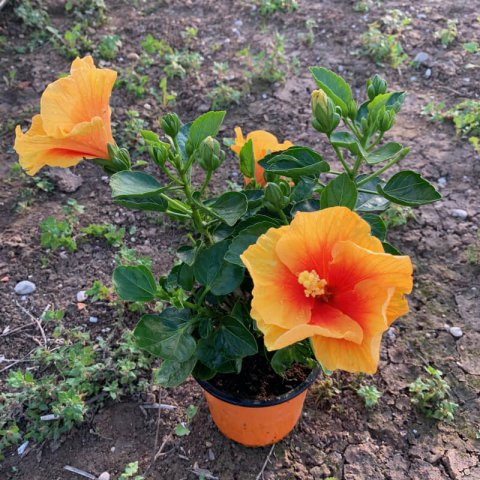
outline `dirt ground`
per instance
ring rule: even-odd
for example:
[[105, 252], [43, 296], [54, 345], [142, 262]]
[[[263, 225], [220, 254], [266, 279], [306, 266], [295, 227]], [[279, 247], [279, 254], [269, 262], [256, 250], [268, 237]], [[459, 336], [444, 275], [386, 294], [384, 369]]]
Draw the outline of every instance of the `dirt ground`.
[[[480, 56], [466, 58], [461, 43], [480, 39], [479, 4], [474, 1], [384, 1], [366, 13], [354, 12], [352, 0], [301, 0], [299, 10], [293, 14], [278, 13], [266, 18], [253, 14], [248, 1], [171, 0], [137, 2], [107, 1], [109, 21], [92, 36], [115, 32], [123, 42], [120, 55], [111, 65], [127, 65], [147, 33], [181, 46], [180, 31], [191, 24], [200, 28], [196, 48], [206, 59], [199, 74], [171, 83], [178, 96], [174, 108], [185, 121], [208, 109], [206, 93], [217, 82], [212, 70], [213, 61], [229, 61], [233, 76], [243, 77], [234, 53], [248, 45], [261, 46], [275, 28], [286, 37], [286, 55], [298, 57], [300, 66], [284, 83], [254, 90], [229, 110], [221, 136], [233, 137], [233, 127], [240, 124], [244, 130], [266, 129], [295, 143], [324, 148], [309, 125], [309, 97], [314, 85], [306, 67], [320, 64], [341, 73], [352, 82], [355, 94], [364, 95], [365, 80], [377, 71], [388, 80], [390, 87], [408, 91], [405, 106], [388, 138], [412, 146], [412, 152], [402, 165], [414, 168], [439, 187], [444, 200], [416, 211], [416, 219], [390, 232], [389, 241], [411, 257], [415, 266], [415, 283], [410, 314], [396, 322], [384, 339], [379, 373], [367, 381], [384, 393], [377, 408], [367, 411], [349, 385], [355, 377], [345, 374], [334, 374], [337, 395], [327, 399], [321, 380], [311, 389], [301, 421], [291, 435], [275, 447], [263, 475], [263, 479], [322, 479], [332, 476], [339, 480], [471, 480], [480, 479], [479, 441], [474, 438], [480, 427], [480, 267], [467, 262], [465, 251], [475, 241], [480, 220], [480, 161], [467, 141], [455, 137], [453, 125], [430, 122], [420, 114], [422, 107], [432, 100], [450, 105], [479, 95]], [[42, 267], [44, 252], [39, 243], [39, 221], [56, 212], [70, 196], [86, 207], [81, 224], [110, 221], [121, 226], [137, 226], [137, 233], [126, 244], [153, 258], [155, 272], [167, 272], [176, 246], [182, 241], [182, 232], [172, 222], [156, 222], [151, 214], [133, 213], [111, 203], [109, 188], [101, 178], [101, 170], [85, 161], [73, 170], [83, 178], [83, 184], [74, 194], [38, 192], [32, 205], [19, 214], [14, 208], [22, 186], [20, 181], [0, 182], [0, 278], [9, 277], [0, 284], [0, 331], [23, 324], [27, 319], [15, 303], [14, 285], [21, 280], [32, 279], [38, 288], [24, 306], [39, 315], [48, 303], [65, 311], [65, 324], [92, 330], [115, 326], [116, 319], [108, 306], [91, 307], [79, 313], [75, 307], [75, 294], [99, 279], [109, 286], [115, 252], [104, 243], [84, 243], [73, 254], [51, 254], [47, 268]], [[127, 463], [138, 460], [142, 474], [149, 467], [154, 452], [157, 413], [143, 414], [137, 402], [132, 400], [103, 407], [90, 423], [72, 432], [56, 450], [47, 445], [21, 458], [13, 451], [0, 466], [0, 478], [24, 480], [73, 480], [81, 477], [62, 470], [66, 464], [97, 474], [107, 470], [115, 478]], [[167, 440], [165, 451], [146, 475], [146, 479], [195, 479], [194, 467], [203, 468], [222, 480], [254, 480], [262, 469], [270, 448], [247, 449], [224, 438], [212, 423], [198, 385], [192, 379], [183, 386], [163, 392], [162, 401], [181, 407], [201, 405], [188, 437], [170, 438], [178, 412], [162, 412], [159, 430], [160, 441]], [[0, 86], [1, 151], [0, 178], [5, 179], [16, 158], [12, 148], [14, 123], [30, 118], [46, 85], [68, 69], [69, 61], [47, 45], [19, 55], [6, 48], [0, 54], [0, 78], [14, 65], [18, 71], [16, 88]], [[429, 55], [428, 65], [416, 69], [408, 65], [401, 72], [376, 66], [370, 59], [355, 53], [360, 49], [359, 33], [365, 31], [367, 24], [391, 8], [400, 8], [412, 18], [411, 28], [404, 33], [403, 45], [412, 58], [421, 50]], [[406, 389], [428, 363], [443, 371], [460, 407], [452, 424], [438, 423], [417, 412], [411, 405]], [[136, 99], [115, 89], [112, 101], [114, 120], [121, 124], [127, 109], [137, 109], [152, 129], [165, 109], [151, 98]], [[30, 335], [0, 336], [0, 353], [8, 358], [26, 355], [35, 345]], [[8, 8], [0, 16], [0, 33], [16, 46], [27, 43], [26, 36]], [[432, 36], [450, 18], [458, 18], [459, 40], [446, 50]], [[215, 186], [225, 190], [227, 181], [238, 181], [239, 173], [234, 155], [228, 154]], [[314, 45], [308, 48], [297, 39], [308, 17], [318, 22]], [[62, 1], [50, 1], [50, 14], [56, 26], [65, 21]], [[452, 337], [445, 325], [461, 327], [462, 338]], [[465, 219], [452, 216], [453, 209], [464, 209], [468, 215]], [[99, 316], [101, 326], [88, 323], [90, 315]], [[325, 157], [333, 162], [333, 152], [325, 150]], [[221, 46], [212, 53], [213, 43]]]

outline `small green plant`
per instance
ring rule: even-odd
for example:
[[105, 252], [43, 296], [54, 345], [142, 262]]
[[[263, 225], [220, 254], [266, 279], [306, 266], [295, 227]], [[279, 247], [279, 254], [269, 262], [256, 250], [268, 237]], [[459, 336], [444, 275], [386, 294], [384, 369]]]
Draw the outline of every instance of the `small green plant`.
[[442, 45], [446, 48], [457, 38], [458, 34], [457, 26], [458, 20], [454, 19], [448, 19], [446, 27], [434, 33], [434, 37], [439, 40], [440, 40]]
[[119, 48], [123, 45], [118, 35], [105, 35], [101, 40], [99, 44], [98, 51], [100, 57], [105, 60], [114, 60], [117, 56], [119, 52]]
[[298, 8], [298, 2], [295, 0], [256, 0], [256, 5], [261, 15], [269, 15], [278, 12], [291, 13], [295, 12]]
[[197, 413], [198, 411], [198, 407], [194, 405], [189, 405], [186, 410], [185, 415], [186, 413], [186, 421], [177, 424], [174, 430], [175, 435], [180, 437], [189, 435], [190, 433], [189, 425]]
[[172, 103], [174, 103], [177, 95], [174, 91], [168, 91], [167, 86], [167, 78], [163, 77], [159, 83], [159, 85], [161, 93], [161, 102], [163, 107], [166, 107]]
[[319, 28], [315, 19], [310, 17], [305, 22], [306, 32], [302, 32], [298, 34], [298, 37], [302, 43], [310, 47], [313, 46], [315, 39], [315, 29]]
[[139, 467], [138, 462], [139, 461], [135, 461], [135, 462], [130, 463], [125, 467], [124, 471], [117, 480], [144, 480], [144, 476], [137, 475]]
[[154, 37], [150, 34], [148, 34], [145, 39], [145, 40], [141, 42], [141, 46], [144, 51], [150, 55], [157, 55], [163, 59], [165, 55], [173, 53], [172, 47], [164, 40], [159, 40]]
[[115, 261], [116, 265], [133, 266], [142, 265], [150, 269], [152, 265], [152, 261], [151, 257], [145, 256], [139, 256], [136, 250], [123, 246], [115, 257]]
[[132, 94], [138, 98], [143, 98], [146, 93], [146, 87], [148, 83], [149, 79], [148, 75], [144, 74], [143, 75], [138, 73], [133, 69], [125, 70], [117, 81], [117, 85], [124, 88], [127, 92]]
[[357, 393], [364, 401], [366, 408], [371, 408], [377, 405], [379, 400], [382, 395], [374, 385], [370, 386], [371, 385], [364, 385], [356, 390]]
[[167, 64], [164, 68], [164, 72], [168, 78], [173, 78], [178, 77], [182, 79], [186, 77], [187, 71], [192, 70], [198, 70], [203, 62], [203, 58], [199, 52], [181, 51], [175, 50], [173, 53], [165, 55], [165, 60]]
[[406, 26], [410, 24], [411, 20], [405, 13], [396, 9], [391, 11], [379, 21], [368, 24], [368, 30], [360, 36], [361, 43], [364, 50], [365, 54], [370, 56], [376, 63], [380, 65], [387, 61], [392, 68], [398, 69], [408, 60], [408, 56], [404, 51], [402, 44], [401, 46], [400, 38]]
[[427, 104], [423, 107], [421, 111], [421, 115], [429, 117], [433, 122], [443, 122], [444, 118], [443, 113], [442, 113], [445, 108], [445, 103], [443, 102], [436, 103], [432, 101]]
[[21, 0], [15, 8], [14, 12], [17, 16], [27, 28], [38, 30], [44, 30], [50, 23], [50, 19], [45, 6], [44, 2], [36, 0]]
[[190, 45], [197, 39], [198, 35], [198, 28], [192, 26], [188, 26], [181, 32], [181, 36], [184, 41], [187, 45]]
[[77, 214], [83, 213], [84, 207], [80, 205], [73, 199], [69, 199], [66, 206], [62, 209], [64, 214], [63, 218], [59, 220], [52, 216], [48, 217], [40, 223], [40, 242], [42, 247], [54, 251], [63, 248], [71, 252], [77, 250], [77, 244], [73, 236], [75, 227], [78, 222]]
[[208, 96], [211, 101], [211, 110], [218, 110], [229, 106], [233, 104], [239, 105], [242, 95], [241, 91], [223, 82], [219, 82], [208, 94]]
[[125, 234], [125, 227], [119, 228], [112, 224], [91, 224], [81, 229], [81, 233], [98, 238], [104, 238], [108, 243], [110, 245], [114, 247], [120, 247], [123, 242], [123, 238]]
[[411, 207], [404, 206], [398, 205], [391, 205], [381, 216], [388, 228], [393, 228], [405, 225], [407, 224], [409, 220], [416, 220], [416, 216]]
[[100, 280], [94, 280], [91, 288], [85, 291], [86, 294], [90, 301], [94, 303], [100, 300], [103, 301], [110, 301], [112, 296], [111, 291], [108, 287], [103, 284]]
[[480, 52], [480, 48], [478, 42], [474, 41], [470, 42], [467, 42], [463, 44], [463, 49], [468, 52], [470, 53], [475, 54]]
[[75, 15], [73, 16], [78, 20], [85, 21], [89, 26], [98, 27], [105, 23], [107, 19], [105, 0], [68, 0], [65, 4], [65, 12]]
[[411, 402], [415, 405], [424, 413], [428, 416], [437, 419], [451, 422], [454, 418], [454, 414], [458, 406], [455, 402], [449, 400], [451, 387], [443, 378], [443, 373], [431, 366], [424, 367], [429, 377], [418, 377], [414, 382], [409, 385], [409, 391], [411, 395]]
[[75, 23], [72, 28], [64, 32], [63, 35], [56, 29], [52, 27], [47, 27], [47, 30], [52, 34], [51, 41], [58, 51], [70, 59], [73, 59], [84, 54], [93, 51], [93, 42], [89, 39], [87, 31], [88, 25], [85, 23]]
[[16, 76], [17, 72], [15, 68], [13, 67], [9, 69], [8, 73], [3, 75], [2, 77], [5, 84], [8, 89], [14, 88], [14, 87], [16, 83]]

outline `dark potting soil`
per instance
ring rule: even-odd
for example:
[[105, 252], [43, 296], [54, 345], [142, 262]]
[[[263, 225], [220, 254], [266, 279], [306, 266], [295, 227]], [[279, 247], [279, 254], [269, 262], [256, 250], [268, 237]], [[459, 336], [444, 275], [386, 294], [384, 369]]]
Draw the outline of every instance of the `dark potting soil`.
[[300, 364], [296, 364], [286, 370], [284, 376], [280, 376], [274, 371], [266, 358], [262, 355], [254, 355], [256, 356], [247, 357], [243, 360], [242, 369], [239, 374], [218, 374], [208, 382], [222, 392], [239, 399], [254, 400], [271, 400], [278, 396], [289, 392], [306, 380], [311, 371], [310, 367]]

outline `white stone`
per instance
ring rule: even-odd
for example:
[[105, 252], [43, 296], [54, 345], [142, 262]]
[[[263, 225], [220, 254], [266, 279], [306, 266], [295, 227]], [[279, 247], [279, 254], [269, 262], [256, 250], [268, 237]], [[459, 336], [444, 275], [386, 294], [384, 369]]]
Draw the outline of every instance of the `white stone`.
[[17, 295], [28, 295], [36, 291], [36, 285], [32, 282], [26, 280], [18, 283], [16, 285], [14, 290]]
[[461, 328], [459, 327], [451, 327], [449, 330], [450, 333], [453, 337], [458, 338], [462, 337], [463, 336], [463, 332]]
[[439, 187], [442, 188], [444, 188], [446, 186], [447, 182], [446, 178], [444, 177], [440, 177], [437, 182]]
[[451, 211], [451, 215], [456, 218], [458, 218], [462, 220], [465, 220], [468, 216], [468, 212], [462, 209], [454, 209]]
[[103, 474], [102, 472], [98, 478], [98, 480], [110, 480], [110, 474], [107, 472], [103, 472]]
[[96, 324], [97, 322], [98, 324], [98, 317], [92, 316], [89, 317], [89, 322], [92, 323]]
[[83, 302], [87, 300], [87, 296], [86, 292], [82, 290], [77, 293], [76, 298], [77, 302]]

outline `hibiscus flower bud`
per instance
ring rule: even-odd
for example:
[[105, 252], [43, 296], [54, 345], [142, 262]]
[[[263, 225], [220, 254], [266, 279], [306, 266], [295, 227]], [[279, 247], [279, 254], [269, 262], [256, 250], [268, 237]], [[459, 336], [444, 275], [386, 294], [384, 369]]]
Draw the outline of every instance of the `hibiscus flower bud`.
[[280, 186], [275, 183], [270, 183], [265, 187], [264, 201], [264, 205], [269, 209], [275, 211], [281, 210], [285, 207], [288, 202], [288, 197], [285, 197]]
[[340, 119], [340, 111], [339, 113], [333, 102], [322, 89], [318, 89], [312, 92], [312, 109], [313, 117], [312, 124], [315, 129], [320, 132], [329, 135], [338, 126]]
[[367, 94], [370, 100], [373, 100], [377, 96], [386, 92], [387, 88], [387, 82], [383, 79], [376, 73], [371, 79], [367, 80]]
[[116, 144], [108, 144], [107, 149], [108, 149], [109, 157], [113, 165], [113, 170], [117, 172], [131, 169], [131, 162], [130, 155], [127, 149], [123, 148], [119, 148]]
[[223, 162], [225, 158], [225, 152], [221, 150], [219, 142], [215, 139], [210, 136], [203, 140], [196, 152], [197, 160], [202, 169], [208, 172], [215, 171]]
[[384, 111], [382, 116], [379, 120], [379, 129], [381, 132], [385, 132], [391, 129], [393, 126], [395, 122], [395, 118], [396, 116], [394, 111], [390, 109], [389, 110]]
[[160, 118], [160, 125], [165, 134], [172, 138], [176, 137], [181, 127], [181, 122], [177, 114], [173, 113], [169, 113]]
[[151, 157], [158, 166], [163, 167], [167, 161], [170, 161], [172, 156], [170, 145], [162, 142], [154, 145], [149, 146], [149, 153]]

